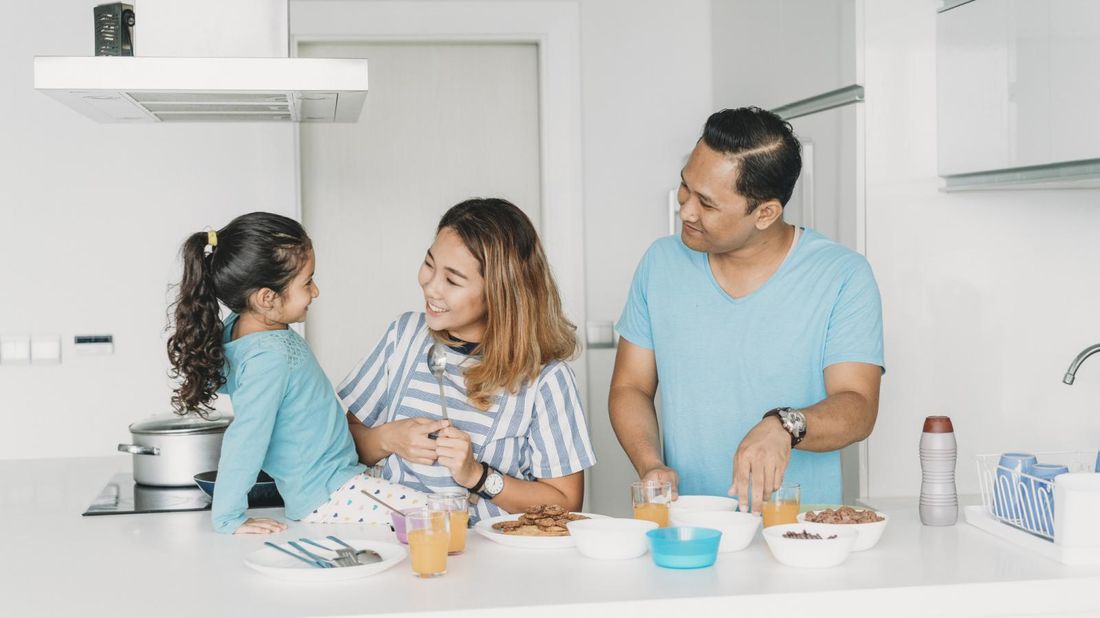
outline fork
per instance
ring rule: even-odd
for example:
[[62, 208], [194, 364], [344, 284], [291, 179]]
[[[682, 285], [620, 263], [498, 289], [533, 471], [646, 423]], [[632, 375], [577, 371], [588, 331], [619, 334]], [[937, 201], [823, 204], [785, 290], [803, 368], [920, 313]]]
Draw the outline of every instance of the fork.
[[335, 568], [337, 565], [332, 561], [307, 550], [295, 541], [289, 541], [288, 544], [296, 550], [312, 559], [320, 566], [324, 568]]
[[357, 566], [359, 563], [354, 551], [342, 548], [333, 549], [307, 538], [301, 538], [300, 541], [329, 552], [337, 553], [337, 558], [330, 560], [340, 567], [344, 567]]

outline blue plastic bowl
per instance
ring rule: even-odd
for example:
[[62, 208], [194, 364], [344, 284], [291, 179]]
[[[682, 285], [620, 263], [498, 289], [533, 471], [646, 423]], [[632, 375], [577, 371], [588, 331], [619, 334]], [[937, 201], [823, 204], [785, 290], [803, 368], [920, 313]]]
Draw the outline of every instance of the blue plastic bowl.
[[651, 530], [646, 533], [654, 563], [659, 567], [679, 569], [691, 569], [709, 567], [716, 561], [721, 535], [720, 530], [692, 527], [672, 527]]
[[[251, 488], [248, 494], [248, 503], [251, 508], [256, 508], [282, 506], [283, 502], [273, 479], [262, 470], [258, 476], [256, 484]], [[193, 477], [196, 484], [206, 495], [212, 498], [215, 490], [217, 471], [210, 471], [198, 474]]]

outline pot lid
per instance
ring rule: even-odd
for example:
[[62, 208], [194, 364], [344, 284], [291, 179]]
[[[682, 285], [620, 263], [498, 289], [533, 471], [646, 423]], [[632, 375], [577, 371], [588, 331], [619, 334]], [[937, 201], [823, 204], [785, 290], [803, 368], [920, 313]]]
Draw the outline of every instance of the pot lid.
[[186, 434], [216, 432], [223, 432], [232, 421], [232, 417], [215, 412], [206, 420], [194, 412], [184, 415], [170, 414], [150, 417], [134, 423], [129, 426], [130, 432], [136, 434]]

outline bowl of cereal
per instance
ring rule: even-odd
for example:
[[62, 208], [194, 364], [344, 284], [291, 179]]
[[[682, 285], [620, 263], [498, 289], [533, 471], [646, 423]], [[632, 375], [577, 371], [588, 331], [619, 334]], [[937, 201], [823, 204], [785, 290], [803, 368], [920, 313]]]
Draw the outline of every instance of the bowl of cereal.
[[840, 565], [848, 558], [859, 534], [853, 529], [806, 522], [802, 523], [774, 525], [763, 530], [763, 536], [771, 552], [778, 562], [788, 566], [804, 568], [824, 568]]
[[798, 522], [812, 523], [825, 526], [832, 530], [843, 529], [853, 529], [859, 534], [852, 551], [862, 551], [870, 549], [880, 540], [888, 521], [888, 517], [884, 514], [868, 509], [858, 509], [848, 506], [842, 506], [836, 509], [828, 508], [803, 512], [798, 515]]

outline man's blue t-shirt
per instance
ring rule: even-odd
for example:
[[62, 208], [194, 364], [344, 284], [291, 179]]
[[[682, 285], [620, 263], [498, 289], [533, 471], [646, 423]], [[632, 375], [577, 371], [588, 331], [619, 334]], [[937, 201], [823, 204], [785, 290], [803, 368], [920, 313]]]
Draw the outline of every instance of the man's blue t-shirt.
[[[620, 335], [636, 345], [655, 351], [658, 375], [665, 464], [679, 472], [681, 494], [725, 495], [733, 481], [732, 460], [739, 443], [768, 409], [784, 406], [805, 408], [826, 398], [823, 369], [836, 363], [859, 362], [883, 366], [881, 299], [869, 265], [863, 256], [806, 228], [779, 269], [760, 288], [743, 298], [730, 298], [712, 274], [707, 254], [688, 249], [678, 237], [663, 237], [652, 244], [636, 270], [625, 309], [617, 325]], [[783, 481], [800, 483], [803, 504], [841, 502], [840, 456], [838, 451], [818, 453], [795, 449]]]

